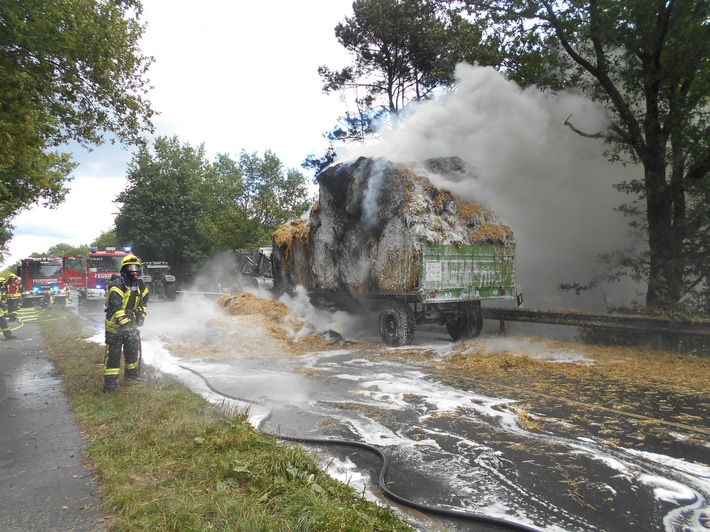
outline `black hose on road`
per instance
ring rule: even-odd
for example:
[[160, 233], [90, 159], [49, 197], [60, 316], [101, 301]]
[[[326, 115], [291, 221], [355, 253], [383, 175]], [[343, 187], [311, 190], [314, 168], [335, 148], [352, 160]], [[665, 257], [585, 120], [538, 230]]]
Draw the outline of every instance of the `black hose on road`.
[[[418, 503], [402, 497], [391, 491], [387, 486], [386, 477], [389, 466], [389, 459], [386, 454], [372, 445], [352, 440], [346, 440], [296, 437], [273, 433], [264, 433], [282, 440], [312, 445], [323, 446], [333, 445], [342, 446], [347, 446], [366, 450], [378, 456], [382, 463], [377, 483], [379, 488], [386, 497], [395, 502], [428, 514], [490, 524], [511, 530], [527, 532], [541, 532], [539, 529], [513, 521], [494, 517], [483, 514], [458, 510], [441, 508]], [[214, 388], [207, 378], [198, 371], [183, 365], [178, 366], [193, 373], [203, 380], [209, 389], [220, 396], [245, 403], [258, 404], [258, 403], [224, 393]]]

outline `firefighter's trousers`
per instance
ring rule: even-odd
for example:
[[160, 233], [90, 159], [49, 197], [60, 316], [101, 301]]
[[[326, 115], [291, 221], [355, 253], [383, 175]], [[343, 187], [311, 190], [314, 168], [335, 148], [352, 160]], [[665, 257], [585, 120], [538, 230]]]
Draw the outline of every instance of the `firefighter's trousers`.
[[120, 371], [121, 353], [123, 352], [125, 363], [124, 376], [128, 378], [137, 378], [140, 367], [141, 341], [140, 333], [138, 329], [132, 326], [130, 327], [121, 327], [116, 333], [105, 331], [105, 341], [106, 347], [104, 363], [104, 377], [117, 377]]
[[17, 297], [7, 297], [7, 303], [8, 315], [9, 321], [17, 321], [18, 312], [21, 302], [21, 298]]
[[5, 338], [12, 338], [13, 336], [9, 325], [7, 320], [5, 316], [5, 312], [4, 308], [0, 305], [0, 328]]

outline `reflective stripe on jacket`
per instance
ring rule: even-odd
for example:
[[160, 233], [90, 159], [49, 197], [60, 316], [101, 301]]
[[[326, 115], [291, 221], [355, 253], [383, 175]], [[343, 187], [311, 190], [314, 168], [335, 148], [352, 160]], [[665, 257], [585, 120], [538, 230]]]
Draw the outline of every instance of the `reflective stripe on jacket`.
[[106, 305], [106, 316], [105, 327], [107, 332], [118, 332], [119, 328], [128, 325], [135, 324], [135, 320], [139, 317], [144, 318], [147, 312], [148, 290], [142, 279], [127, 282], [122, 276], [115, 276], [112, 280], [106, 295], [105, 303]]

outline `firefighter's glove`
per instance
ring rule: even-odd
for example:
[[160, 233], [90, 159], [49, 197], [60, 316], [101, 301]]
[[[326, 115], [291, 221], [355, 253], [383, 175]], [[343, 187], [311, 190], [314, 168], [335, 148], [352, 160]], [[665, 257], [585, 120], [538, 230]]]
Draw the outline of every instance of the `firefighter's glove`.
[[143, 326], [143, 325], [145, 321], [145, 314], [141, 313], [137, 313], [135, 318], [136, 324], [139, 327]]
[[128, 317], [124, 316], [118, 320], [119, 330], [124, 331], [128, 331], [136, 328], [136, 325], [135, 320], [133, 320]]

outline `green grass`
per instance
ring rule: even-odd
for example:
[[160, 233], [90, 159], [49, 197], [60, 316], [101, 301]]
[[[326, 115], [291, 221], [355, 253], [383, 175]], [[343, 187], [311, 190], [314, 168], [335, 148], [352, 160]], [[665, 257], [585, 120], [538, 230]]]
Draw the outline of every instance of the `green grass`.
[[329, 477], [318, 468], [315, 455], [310, 451], [259, 432], [250, 425], [244, 412], [226, 414], [171, 378], [153, 374], [144, 382], [124, 383], [119, 379], [119, 392], [110, 394], [102, 393], [103, 346], [83, 341], [93, 334], [74, 313], [43, 312], [40, 327], [50, 357], [62, 375], [65, 391], [88, 443], [87, 456], [101, 490], [102, 509], [108, 530], [255, 531], [389, 531], [412, 530], [389, 510], [366, 500], [351, 487]]

